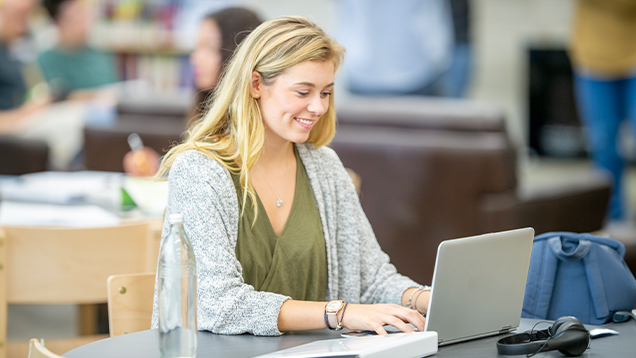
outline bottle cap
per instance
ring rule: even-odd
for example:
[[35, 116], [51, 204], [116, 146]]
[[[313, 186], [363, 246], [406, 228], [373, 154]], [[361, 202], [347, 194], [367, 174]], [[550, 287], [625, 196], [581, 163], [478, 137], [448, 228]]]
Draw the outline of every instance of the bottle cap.
[[168, 220], [171, 225], [173, 224], [182, 223], [183, 223], [184, 219], [184, 218], [183, 214], [170, 214]]

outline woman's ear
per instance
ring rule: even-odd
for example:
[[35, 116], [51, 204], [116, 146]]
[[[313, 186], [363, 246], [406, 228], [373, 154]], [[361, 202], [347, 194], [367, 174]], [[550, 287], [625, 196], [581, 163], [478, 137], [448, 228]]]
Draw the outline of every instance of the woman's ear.
[[253, 71], [252, 74], [251, 82], [250, 93], [253, 98], [258, 99], [261, 97], [262, 83], [262, 78], [261, 74], [257, 71]]

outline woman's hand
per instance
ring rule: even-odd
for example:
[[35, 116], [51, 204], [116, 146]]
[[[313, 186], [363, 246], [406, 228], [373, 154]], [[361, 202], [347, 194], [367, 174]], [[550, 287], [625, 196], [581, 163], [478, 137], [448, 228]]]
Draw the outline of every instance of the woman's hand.
[[419, 331], [424, 331], [425, 327], [425, 319], [418, 311], [397, 305], [393, 304], [349, 304], [342, 319], [342, 325], [351, 330], [370, 330], [374, 331], [378, 334], [382, 335], [387, 333], [383, 326], [388, 324], [398, 329], [403, 332], [413, 332], [414, 330], [406, 324], [411, 323]]
[[143, 147], [140, 151], [129, 151], [124, 157], [123, 162], [123, 166], [126, 173], [132, 176], [143, 177], [151, 176], [155, 175], [158, 169], [159, 154], [151, 148], [147, 147]]

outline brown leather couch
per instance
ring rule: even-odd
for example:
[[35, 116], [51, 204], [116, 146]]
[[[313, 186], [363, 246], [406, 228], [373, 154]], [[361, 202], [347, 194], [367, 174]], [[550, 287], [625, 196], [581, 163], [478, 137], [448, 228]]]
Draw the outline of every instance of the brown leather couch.
[[135, 100], [137, 101], [124, 101], [117, 106], [117, 117], [114, 124], [108, 127], [100, 126], [86, 126], [84, 130], [84, 165], [86, 169], [93, 170], [123, 172], [123, 156], [131, 150], [126, 139], [132, 133], [138, 133], [144, 145], [153, 149], [162, 155], [174, 144], [180, 142], [185, 131], [188, 107], [187, 103], [177, 102], [147, 102]]
[[10, 135], [0, 135], [0, 175], [19, 175], [43, 171], [47, 170], [49, 152], [49, 148], [46, 142], [38, 140], [21, 138]]
[[431, 283], [438, 244], [443, 240], [529, 226], [534, 227], [537, 234], [552, 230], [583, 232], [599, 230], [603, 224], [611, 185], [605, 177], [592, 175], [561, 186], [542, 188], [520, 188], [517, 179], [517, 154], [506, 133], [504, 116], [498, 111], [482, 104], [463, 101], [373, 97], [356, 99], [341, 103], [338, 109], [339, 128], [332, 145], [345, 165], [358, 173], [362, 179], [361, 202], [382, 249], [389, 255], [399, 271], [423, 283]]

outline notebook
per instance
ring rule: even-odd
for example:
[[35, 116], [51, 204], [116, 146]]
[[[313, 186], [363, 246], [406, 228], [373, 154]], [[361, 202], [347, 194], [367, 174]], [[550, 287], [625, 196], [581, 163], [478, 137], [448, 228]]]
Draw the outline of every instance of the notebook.
[[514, 230], [446, 241], [439, 244], [432, 284], [431, 297], [428, 308], [425, 331], [437, 331], [439, 346], [513, 331], [519, 326], [534, 235], [532, 228]]

